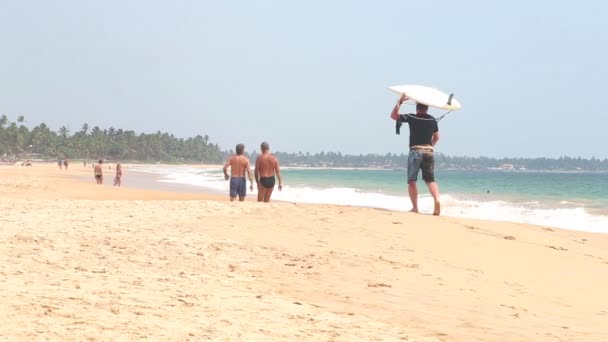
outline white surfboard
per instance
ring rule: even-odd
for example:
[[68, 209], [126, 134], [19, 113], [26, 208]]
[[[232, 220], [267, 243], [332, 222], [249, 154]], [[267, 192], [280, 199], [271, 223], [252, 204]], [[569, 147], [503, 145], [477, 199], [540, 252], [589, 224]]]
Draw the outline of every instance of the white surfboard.
[[397, 86], [390, 86], [388, 89], [400, 95], [405, 94], [412, 100], [418, 103], [421, 103], [433, 107], [448, 110], [456, 110], [462, 107], [460, 102], [453, 97], [453, 94], [446, 94], [437, 89], [430, 87], [418, 85], [399, 85]]

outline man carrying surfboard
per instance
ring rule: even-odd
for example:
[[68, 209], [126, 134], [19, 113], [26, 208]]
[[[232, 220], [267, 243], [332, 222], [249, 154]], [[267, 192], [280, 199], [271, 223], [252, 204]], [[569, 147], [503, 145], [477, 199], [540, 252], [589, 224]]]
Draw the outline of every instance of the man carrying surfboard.
[[397, 122], [397, 135], [402, 122], [407, 122], [410, 130], [408, 164], [407, 170], [408, 178], [408, 191], [412, 206], [411, 212], [418, 212], [418, 201], [417, 177], [420, 170], [422, 170], [422, 176], [427, 185], [434, 200], [434, 215], [440, 215], [439, 189], [434, 177], [434, 147], [439, 140], [439, 133], [437, 121], [434, 117], [428, 114], [428, 106], [421, 103], [416, 103], [416, 114], [399, 114], [399, 110], [403, 102], [409, 99], [406, 94], [402, 93], [391, 113], [391, 118]]

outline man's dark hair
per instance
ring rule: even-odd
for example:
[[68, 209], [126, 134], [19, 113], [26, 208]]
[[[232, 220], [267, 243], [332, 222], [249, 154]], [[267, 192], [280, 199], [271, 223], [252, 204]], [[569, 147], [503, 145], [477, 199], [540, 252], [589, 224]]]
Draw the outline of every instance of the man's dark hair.
[[101, 158], [98, 163], [101, 164], [103, 163], [103, 161]]
[[262, 152], [265, 151], [269, 150], [269, 145], [268, 143], [264, 141], [264, 142], [261, 143], [261, 150]]
[[422, 112], [426, 113], [428, 110], [429, 106], [424, 104], [418, 103], [416, 103], [416, 108], [417, 112]]
[[244, 144], [237, 144], [236, 147], [236, 154], [238, 155], [242, 155], [244, 152], [244, 148], [245, 148]]
[[421, 103], [416, 102], [416, 112], [421, 112], [425, 113], [428, 112], [429, 108], [430, 107], [426, 105]]

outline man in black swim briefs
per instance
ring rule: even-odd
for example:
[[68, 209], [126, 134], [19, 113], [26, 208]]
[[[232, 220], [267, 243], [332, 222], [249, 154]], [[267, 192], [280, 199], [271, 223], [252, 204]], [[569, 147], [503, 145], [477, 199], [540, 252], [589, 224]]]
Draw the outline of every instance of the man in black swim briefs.
[[97, 184], [103, 184], [103, 172], [102, 170], [103, 160], [99, 160], [98, 163], [99, 164], [94, 165], [94, 173], [95, 179]]
[[269, 202], [275, 185], [275, 174], [279, 181], [278, 190], [282, 191], [282, 179], [278, 159], [269, 152], [269, 145], [266, 141], [261, 144], [261, 155], [257, 157], [254, 174], [255, 174], [255, 178], [258, 185], [258, 201]]
[[416, 114], [398, 114], [399, 110], [402, 103], [409, 98], [403, 93], [398, 102], [394, 107], [391, 114], [391, 118], [397, 121], [397, 135], [402, 122], [407, 122], [410, 130], [408, 165], [408, 191], [410, 199], [412, 203], [412, 212], [418, 212], [418, 191], [416, 183], [418, 173], [422, 168], [422, 176], [427, 185], [434, 200], [434, 215], [440, 215], [439, 189], [434, 177], [434, 147], [439, 140], [439, 133], [437, 121], [433, 116], [427, 114], [428, 106], [420, 103], [416, 103]]

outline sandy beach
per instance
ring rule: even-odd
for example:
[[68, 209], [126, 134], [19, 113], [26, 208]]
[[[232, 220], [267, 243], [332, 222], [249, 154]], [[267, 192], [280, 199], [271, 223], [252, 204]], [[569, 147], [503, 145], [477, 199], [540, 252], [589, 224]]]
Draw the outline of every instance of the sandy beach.
[[[286, 203], [258, 204], [251, 196], [245, 203], [230, 203], [221, 195], [160, 189], [118, 188], [110, 186], [112, 176], [107, 175], [105, 186], [94, 185], [91, 169], [74, 164], [67, 173], [54, 165], [0, 166], [0, 296], [0, 340], [89, 340], [112, 341], [143, 339], [181, 341], [220, 340], [273, 341], [608, 341], [608, 236], [519, 224], [461, 219], [363, 208]], [[134, 175], [125, 170], [125, 184]]]

